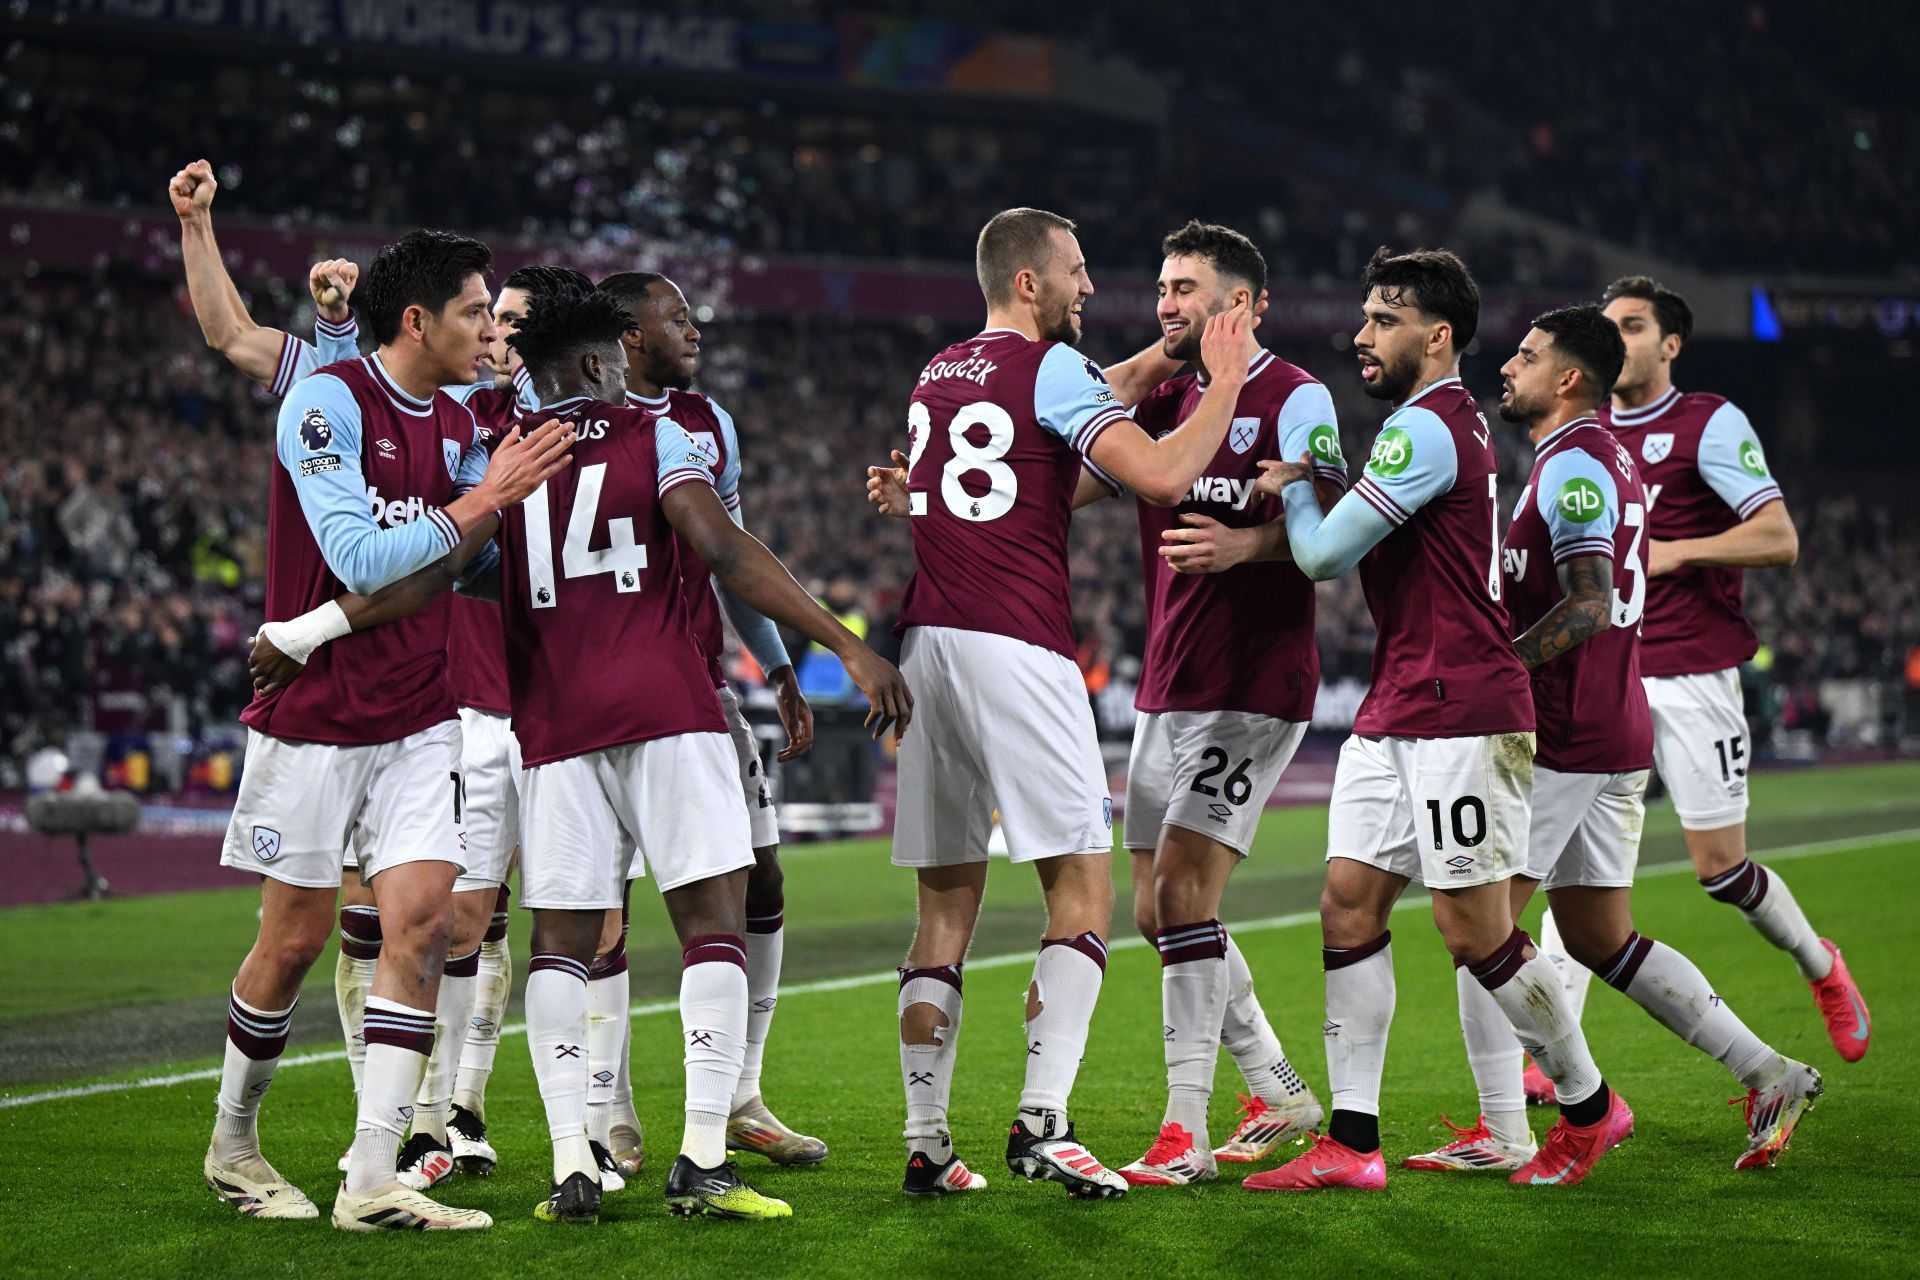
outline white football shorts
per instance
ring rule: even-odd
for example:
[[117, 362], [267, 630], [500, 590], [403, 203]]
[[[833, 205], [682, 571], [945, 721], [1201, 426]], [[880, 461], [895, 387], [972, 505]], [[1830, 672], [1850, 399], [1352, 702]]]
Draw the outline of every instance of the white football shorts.
[[996, 809], [1013, 863], [1029, 862], [1064, 855], [1112, 851], [1112, 804], [1084, 678], [1073, 661], [1058, 653], [998, 634], [918, 625], [905, 633], [901, 665], [915, 698], [912, 725], [900, 748], [892, 862], [905, 867], [943, 866], [985, 860]]
[[1303, 739], [1308, 725], [1259, 714], [1235, 711], [1174, 711], [1143, 713], [1136, 722], [1126, 789], [1125, 846], [1136, 851], [1155, 848], [1164, 825], [1200, 832], [1245, 856], [1249, 852], [1267, 801]]
[[1526, 877], [1542, 881], [1546, 890], [1569, 886], [1605, 888], [1632, 886], [1644, 827], [1644, 795], [1649, 775], [1646, 769], [1615, 774], [1565, 773], [1536, 765], [1532, 800]]
[[528, 768], [521, 775], [521, 901], [526, 908], [578, 910], [620, 907], [626, 881], [651, 873], [662, 892], [753, 865], [747, 812], [741, 800], [736, 757], [728, 734], [695, 731], [609, 748]]
[[1329, 814], [1328, 858], [1352, 858], [1441, 891], [1505, 880], [1525, 870], [1535, 742], [1532, 732], [1493, 735], [1427, 739], [1350, 736], [1340, 750]]
[[519, 812], [518, 779], [521, 773], [520, 750], [508, 717], [474, 708], [459, 708], [462, 734], [462, 765], [467, 870], [456, 881], [455, 892], [495, 888], [505, 882], [513, 850], [519, 842]]
[[758, 743], [752, 726], [744, 714], [738, 693], [729, 685], [720, 685], [717, 691], [723, 716], [727, 723], [738, 762], [740, 786], [750, 819], [752, 847], [756, 849], [778, 845], [780, 839], [777, 813], [769, 790]]
[[1654, 728], [1654, 759], [1684, 829], [1713, 830], [1744, 822], [1748, 809], [1747, 772], [1747, 728], [1737, 668], [1717, 672], [1643, 679]]
[[[340, 886], [342, 865], [359, 865], [367, 881], [389, 867], [415, 861], [444, 861], [464, 870], [461, 782], [461, 729], [458, 720], [450, 719], [391, 743], [351, 746], [288, 741], [249, 729], [241, 782], [222, 850], [221, 865], [256, 872], [299, 887], [330, 888]], [[351, 847], [356, 861], [345, 861]]]

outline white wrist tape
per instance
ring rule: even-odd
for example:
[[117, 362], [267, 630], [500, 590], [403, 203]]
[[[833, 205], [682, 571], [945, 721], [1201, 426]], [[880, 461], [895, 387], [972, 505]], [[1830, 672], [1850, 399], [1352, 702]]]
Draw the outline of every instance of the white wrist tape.
[[287, 621], [266, 623], [260, 633], [291, 660], [304, 665], [314, 651], [329, 641], [349, 634], [351, 627], [344, 613], [335, 601], [329, 601], [313, 610]]

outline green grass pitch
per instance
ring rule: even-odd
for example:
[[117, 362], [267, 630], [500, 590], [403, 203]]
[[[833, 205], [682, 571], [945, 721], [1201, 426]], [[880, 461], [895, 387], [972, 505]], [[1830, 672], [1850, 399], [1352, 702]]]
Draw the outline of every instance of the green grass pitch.
[[[1601, 1067], [1638, 1113], [1638, 1134], [1576, 1190], [1526, 1190], [1466, 1175], [1391, 1173], [1386, 1194], [1254, 1195], [1238, 1189], [1242, 1166], [1205, 1188], [1134, 1192], [1121, 1202], [1079, 1204], [1053, 1186], [1012, 1181], [1000, 1159], [1022, 1072], [1022, 997], [1041, 920], [1032, 873], [996, 863], [970, 976], [953, 1111], [956, 1146], [991, 1187], [963, 1200], [912, 1202], [899, 1195], [901, 1104], [891, 974], [910, 932], [911, 877], [886, 865], [883, 841], [797, 846], [787, 850], [787, 985], [767, 1053], [766, 1097], [780, 1115], [833, 1144], [824, 1167], [787, 1171], [744, 1160], [750, 1179], [794, 1204], [792, 1221], [761, 1224], [669, 1220], [659, 1190], [679, 1136], [678, 954], [650, 886], [635, 886], [633, 1073], [649, 1144], [647, 1169], [591, 1229], [543, 1225], [530, 1216], [546, 1185], [548, 1143], [522, 1035], [504, 1039], [488, 1102], [502, 1169], [492, 1180], [454, 1179], [440, 1194], [493, 1213], [497, 1226], [482, 1236], [349, 1237], [324, 1222], [353, 1118], [347, 1070], [337, 1056], [282, 1068], [262, 1115], [266, 1153], [323, 1207], [320, 1223], [249, 1223], [219, 1204], [198, 1177], [212, 1112], [225, 987], [252, 934], [256, 894], [241, 890], [0, 911], [0, 1276], [215, 1276], [448, 1275], [1171, 1275], [1252, 1273], [1578, 1276], [1715, 1274], [1914, 1275], [1920, 1184], [1911, 1155], [1920, 1124], [1911, 1075], [1920, 992], [1920, 766], [1891, 764], [1757, 777], [1750, 843], [1786, 876], [1815, 925], [1840, 941], [1876, 1015], [1873, 1052], [1856, 1066], [1839, 1061], [1790, 962], [1692, 882], [1669, 808], [1651, 811], [1635, 908], [1639, 928], [1688, 952], [1757, 1032], [1823, 1071], [1829, 1088], [1776, 1170], [1735, 1174], [1744, 1134], [1730, 1076], [1597, 982], [1585, 1023]], [[1325, 813], [1309, 807], [1269, 814], [1255, 856], [1235, 875], [1225, 915], [1255, 971], [1263, 1003], [1298, 1069], [1325, 1096], [1316, 902]], [[1389, 1165], [1441, 1138], [1440, 1112], [1464, 1122], [1476, 1111], [1456, 1020], [1452, 972], [1422, 901], [1396, 917], [1397, 1007], [1381, 1117]], [[1073, 1102], [1079, 1133], [1110, 1166], [1136, 1158], [1152, 1138], [1164, 1102], [1157, 966], [1126, 927], [1127, 873], [1121, 869], [1116, 946]], [[329, 955], [305, 992], [294, 1055], [337, 1051]], [[1227, 1130], [1238, 1075], [1223, 1056], [1213, 1112], [1216, 1139]], [[526, 914], [516, 911], [517, 987], [523, 982]], [[92, 1083], [101, 1091], [42, 1099]]]

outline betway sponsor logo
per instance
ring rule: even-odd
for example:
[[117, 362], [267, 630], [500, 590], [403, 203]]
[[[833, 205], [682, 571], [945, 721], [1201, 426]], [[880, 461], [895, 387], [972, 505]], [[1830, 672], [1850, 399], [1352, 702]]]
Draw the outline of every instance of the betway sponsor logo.
[[369, 485], [367, 491], [371, 514], [376, 524], [388, 527], [396, 527], [422, 518], [430, 507], [423, 499], [417, 496], [391, 501], [384, 499], [376, 486]]
[[955, 361], [935, 361], [925, 368], [919, 378], [919, 384], [923, 386], [935, 379], [957, 379], [971, 381], [983, 386], [988, 376], [998, 368], [994, 362], [977, 356]]
[[1189, 501], [1228, 504], [1233, 510], [1243, 510], [1249, 505], [1254, 495], [1255, 480], [1202, 476], [1194, 482], [1189, 494]]

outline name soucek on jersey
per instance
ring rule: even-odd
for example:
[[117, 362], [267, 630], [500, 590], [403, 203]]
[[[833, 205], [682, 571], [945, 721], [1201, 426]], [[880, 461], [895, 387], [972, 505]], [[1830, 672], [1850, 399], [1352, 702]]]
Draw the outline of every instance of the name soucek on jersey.
[[[278, 462], [269, 496], [265, 619], [286, 621], [349, 592], [368, 594], [447, 555], [460, 533], [442, 508], [484, 476], [486, 456], [474, 417], [465, 406], [438, 392], [423, 401], [400, 389], [375, 355], [330, 364], [291, 386], [281, 407], [276, 434]], [[263, 734], [290, 740], [338, 745], [364, 745], [395, 741], [454, 716], [455, 705], [446, 656], [450, 605], [445, 594], [415, 614], [386, 626], [345, 635], [311, 655], [301, 679], [269, 694], [256, 694], [241, 720]]]
[[1509, 525], [1502, 560], [1513, 630], [1524, 635], [1564, 597], [1557, 568], [1576, 557], [1605, 557], [1612, 564], [1609, 627], [1530, 672], [1538, 730], [1536, 764], [1561, 772], [1620, 773], [1649, 768], [1652, 756], [1652, 724], [1639, 668], [1640, 624], [1648, 592], [1645, 496], [1639, 475], [1624, 447], [1592, 416], [1565, 424], [1538, 442], [1533, 469]]
[[928, 626], [994, 633], [1073, 657], [1075, 650], [1069, 591], [1067, 532], [1082, 461], [1102, 432], [1128, 416], [1096, 364], [1065, 343], [1034, 340], [1014, 330], [992, 329], [942, 350], [922, 371], [909, 404], [908, 490], [916, 569], [903, 598], [899, 627]]
[[[1782, 495], [1769, 470], [1764, 450], [1745, 413], [1721, 396], [1672, 389], [1641, 409], [1627, 411], [1604, 407], [1598, 416], [1632, 454], [1646, 488], [1649, 538], [1663, 541], [1709, 537], [1733, 528]], [[1647, 677], [1698, 674], [1734, 668], [1757, 652], [1757, 636], [1743, 609], [1743, 571], [1736, 567], [1700, 566], [1664, 574], [1650, 580], [1643, 627], [1642, 671]]]
[[[1261, 459], [1312, 456], [1314, 477], [1348, 485], [1333, 404], [1325, 386], [1295, 366], [1263, 350], [1253, 358], [1225, 440], [1184, 501], [1172, 509], [1137, 503], [1149, 628], [1135, 707], [1142, 712], [1217, 710], [1258, 713], [1297, 723], [1311, 719], [1320, 671], [1315, 634], [1315, 585], [1290, 561], [1245, 563], [1218, 574], [1180, 574], [1159, 554], [1163, 531], [1182, 527], [1178, 516], [1195, 512], [1236, 528], [1260, 526], [1281, 517], [1281, 499], [1254, 494]], [[1157, 438], [1169, 434], [1196, 411], [1207, 385], [1196, 373], [1168, 380], [1142, 400], [1132, 416], [1142, 429]]]
[[713, 483], [697, 446], [677, 424], [643, 410], [578, 397], [543, 406], [538, 414], [572, 424], [577, 434], [571, 462], [525, 501], [502, 514], [501, 586], [513, 720], [526, 768], [620, 745], [694, 732], [726, 732], [706, 663], [689, 627], [677, 538], [661, 503], [666, 494], [687, 483]]
[[1396, 527], [1360, 560], [1360, 579], [1377, 631], [1370, 683], [1353, 729], [1357, 735], [1438, 739], [1532, 731], [1535, 721], [1527, 672], [1513, 651], [1499, 561], [1497, 463], [1486, 419], [1456, 376], [1432, 384], [1391, 413], [1374, 441], [1367, 466], [1352, 491]]

